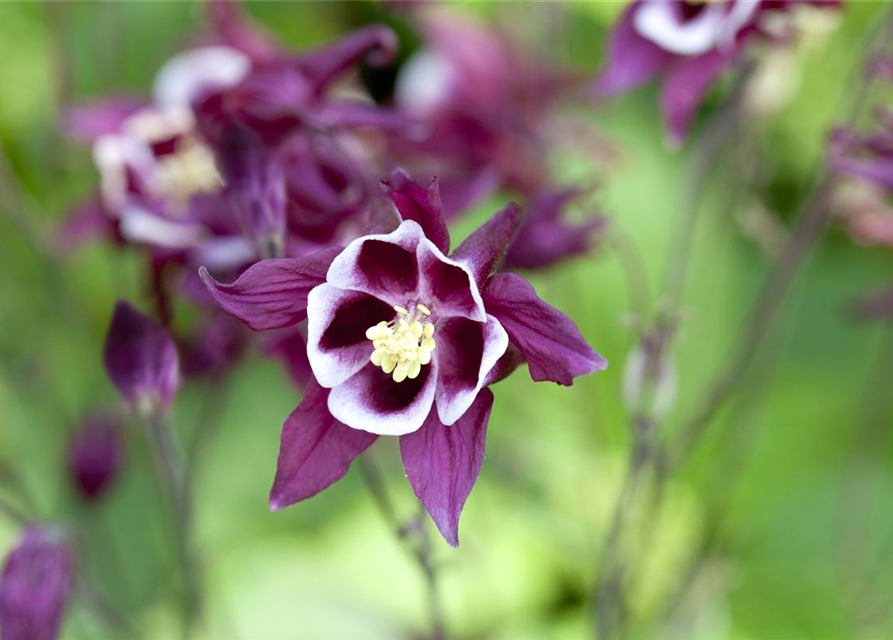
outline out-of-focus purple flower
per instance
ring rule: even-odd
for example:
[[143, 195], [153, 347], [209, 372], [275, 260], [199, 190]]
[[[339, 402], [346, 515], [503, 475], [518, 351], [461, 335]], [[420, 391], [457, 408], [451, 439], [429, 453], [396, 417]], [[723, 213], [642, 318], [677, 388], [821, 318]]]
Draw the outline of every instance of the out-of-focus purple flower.
[[0, 579], [0, 640], [55, 640], [58, 636], [61, 622], [73, 588], [74, 559], [71, 550], [56, 532], [29, 525], [24, 532], [18, 544], [7, 557]]
[[101, 497], [110, 487], [117, 474], [123, 453], [123, 448], [120, 431], [122, 427], [119, 419], [113, 415], [102, 413], [90, 415], [72, 435], [69, 443], [67, 463], [69, 475], [74, 485], [86, 500], [93, 501]]
[[180, 376], [178, 355], [174, 342], [166, 330], [135, 309], [127, 301], [119, 301], [116, 305], [106, 339], [104, 350], [104, 363], [107, 374], [129, 406], [139, 413], [144, 415], [167, 410], [179, 386]]
[[750, 42], [755, 39], [778, 40], [790, 35], [789, 29], [780, 29], [779, 21], [799, 6], [837, 7], [840, 3], [835, 0], [726, 0], [718, 2], [695, 2], [691, 0], [634, 0], [622, 14], [611, 35], [608, 47], [606, 66], [593, 85], [592, 92], [597, 97], [605, 97], [621, 93], [660, 76], [663, 82], [661, 104], [669, 142], [674, 145], [681, 144], [689, 128], [694, 115], [705, 94], [722, 73], [734, 65]]
[[572, 202], [583, 195], [583, 191], [576, 189], [564, 189], [548, 188], [537, 193], [528, 201], [526, 219], [506, 256], [506, 268], [534, 269], [550, 266], [569, 257], [586, 254], [597, 243], [600, 232], [606, 227], [607, 220], [597, 213], [588, 215], [581, 222], [570, 222], [565, 215], [565, 208]]
[[458, 545], [458, 517], [483, 461], [486, 426], [493, 398], [487, 386], [506, 375], [505, 360], [517, 365], [516, 349], [527, 360], [532, 379], [570, 385], [575, 377], [603, 369], [607, 363], [585, 341], [571, 320], [538, 298], [530, 284], [514, 274], [493, 274], [521, 225], [522, 213], [516, 205], [508, 205], [452, 252], [436, 180], [425, 188], [398, 171], [385, 186], [403, 221], [390, 232], [360, 237], [341, 251], [329, 251], [298, 260], [269, 260], [256, 263], [231, 285], [221, 284], [202, 274], [219, 305], [255, 329], [283, 328], [308, 317], [307, 355], [313, 374], [304, 399], [284, 424], [278, 467], [270, 504], [274, 510], [313, 496], [345, 474], [351, 461], [381, 435], [400, 436], [403, 461], [413, 488], [449, 544]]
[[546, 65], [541, 58], [526, 55], [501, 34], [471, 20], [439, 11], [420, 22], [425, 45], [405, 63], [398, 76], [395, 99], [400, 108], [423, 121], [431, 132], [417, 141], [395, 140], [393, 145], [403, 161], [413, 167], [415, 171], [438, 175], [447, 216], [453, 215], [502, 186], [528, 195], [544, 188], [548, 180], [546, 166], [547, 150], [551, 142], [548, 129], [556, 106], [572, 87], [569, 77]]

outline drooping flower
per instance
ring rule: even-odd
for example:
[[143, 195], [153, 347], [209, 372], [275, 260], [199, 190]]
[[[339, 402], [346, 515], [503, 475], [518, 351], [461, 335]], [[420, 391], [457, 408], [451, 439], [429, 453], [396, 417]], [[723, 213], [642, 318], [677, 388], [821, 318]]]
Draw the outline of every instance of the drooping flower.
[[104, 346], [104, 363], [107, 374], [123, 398], [132, 409], [143, 415], [165, 411], [172, 401], [180, 382], [179, 361], [175, 343], [165, 329], [135, 309], [127, 301], [119, 301], [115, 308]]
[[330, 249], [302, 259], [260, 261], [230, 285], [220, 284], [203, 271], [202, 275], [219, 305], [255, 330], [283, 328], [308, 318], [307, 354], [313, 375], [301, 403], [284, 423], [276, 479], [270, 496], [274, 511], [314, 495], [345, 475], [351, 461], [380, 435], [400, 436], [403, 462], [413, 488], [449, 544], [458, 545], [458, 517], [483, 461], [486, 428], [493, 397], [487, 386], [507, 375], [524, 357], [534, 380], [570, 385], [575, 377], [603, 369], [607, 364], [583, 339], [572, 320], [538, 298], [530, 284], [515, 274], [494, 273], [522, 222], [520, 208], [509, 204], [450, 254], [450, 236], [444, 220], [437, 182], [423, 188], [398, 171], [385, 186], [400, 215], [396, 228], [358, 238], [343, 249]]
[[841, 3], [837, 0], [721, 0], [715, 3], [690, 0], [633, 0], [626, 9], [615, 26], [609, 41], [606, 66], [593, 85], [592, 92], [595, 97], [606, 97], [620, 93], [658, 77], [662, 79], [661, 107], [670, 144], [679, 145], [684, 139], [696, 111], [708, 90], [721, 75], [735, 64], [749, 45], [755, 40], [776, 41], [789, 37], [791, 29], [789, 14], [800, 6], [836, 7]]
[[72, 552], [58, 533], [30, 525], [24, 532], [18, 544], [7, 557], [0, 579], [0, 640], [55, 640], [58, 636], [63, 616], [73, 588], [74, 562]]
[[82, 497], [89, 501], [96, 501], [109, 489], [118, 472], [123, 452], [120, 420], [111, 414], [99, 413], [89, 416], [72, 435], [69, 443], [67, 465], [70, 478]]

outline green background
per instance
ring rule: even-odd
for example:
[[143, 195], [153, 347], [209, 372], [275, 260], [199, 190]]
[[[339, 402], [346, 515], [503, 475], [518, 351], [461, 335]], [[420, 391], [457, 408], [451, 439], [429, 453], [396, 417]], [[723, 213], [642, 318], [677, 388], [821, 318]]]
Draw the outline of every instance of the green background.
[[[892, 263], [887, 251], [855, 245], [834, 225], [797, 278], [753, 368], [711, 428], [693, 460], [668, 481], [659, 511], [646, 500], [635, 509], [627, 548], [633, 558], [629, 602], [636, 638], [808, 640], [893, 637], [893, 533], [890, 388], [893, 358], [885, 327], [854, 318], [853, 300], [889, 282]], [[87, 411], [119, 403], [102, 369], [101, 348], [113, 305], [122, 296], [147, 309], [142, 258], [137, 250], [94, 243], [67, 255], [53, 249], [53, 228], [71, 206], [97, 185], [89, 151], [60, 137], [59, 105], [112, 93], [148, 91], [155, 71], [201, 24], [201, 7], [192, 3], [0, 3], [0, 140], [7, 159], [0, 183], [0, 457], [21, 476], [41, 515], [76, 531], [83, 547], [80, 567], [148, 638], [174, 637], [176, 626], [166, 580], [171, 563], [165, 520], [142, 433], [132, 424], [123, 475], [100, 505], [83, 506], [66, 481], [64, 459], [68, 434]], [[434, 539], [449, 629], [459, 638], [589, 638], [588, 595], [630, 448], [627, 413], [621, 398], [624, 362], [636, 339], [636, 323], [615, 241], [609, 239], [598, 252], [529, 277], [542, 298], [569, 314], [611, 367], [568, 388], [533, 383], [523, 370], [496, 387], [485, 465], [463, 515], [459, 550]], [[300, 398], [276, 362], [254, 357], [240, 364], [222, 387], [190, 382], [178, 396], [173, 417], [182, 438], [193, 429], [210, 401], [221, 415], [197, 479], [197, 523], [208, 599], [206, 638], [405, 638], [422, 636], [429, 629], [424, 580], [372, 503], [357, 469], [321, 496], [273, 515], [266, 510], [282, 422]], [[674, 353], [680, 391], [662, 434], [668, 441], [725, 360], [772, 261], [745, 221], [755, 217], [781, 236], [791, 224], [841, 106], [859, 79], [858, 57], [885, 6], [875, 2], [850, 2], [843, 13], [779, 57], [762, 57], [767, 87], [745, 113], [708, 180], [683, 302], [684, 319]], [[603, 184], [587, 204], [604, 210], [621, 236], [638, 247], [655, 299], [668, 244], [681, 215], [681, 186], [692, 143], [675, 153], [664, 146], [655, 87], [646, 87], [600, 108], [571, 107], [567, 116], [597, 128], [619, 151], [607, 161], [578, 150], [558, 149], [553, 168], [562, 183]], [[591, 76], [601, 65], [604, 37], [622, 5], [605, 3], [472, 3], [452, 8], [506, 24], [535, 41], [536, 50]], [[380, 11], [364, 3], [281, 3], [250, 3], [248, 11], [285, 43], [299, 49], [326, 42]], [[371, 449], [401, 514], [409, 518], [416, 508], [394, 441], [383, 439]], [[115, 638], [79, 600], [66, 617], [63, 638]], [[454, 244], [511, 196], [507, 193], [482, 205], [455, 226]], [[674, 608], [668, 605], [695, 557], [703, 557], [690, 588]], [[11, 548], [19, 527], [0, 520], [0, 549]], [[722, 86], [711, 95], [693, 139], [723, 96]]]

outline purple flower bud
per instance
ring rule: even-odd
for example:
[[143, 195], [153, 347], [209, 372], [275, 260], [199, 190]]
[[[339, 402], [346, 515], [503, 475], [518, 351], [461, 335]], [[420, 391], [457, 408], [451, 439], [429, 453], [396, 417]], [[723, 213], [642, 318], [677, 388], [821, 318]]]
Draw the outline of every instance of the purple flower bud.
[[173, 398], [179, 383], [179, 364], [176, 346], [166, 330], [135, 309], [127, 301], [119, 301], [116, 306], [106, 339], [104, 351], [104, 363], [108, 375], [128, 404], [139, 413], [144, 415], [152, 412], [166, 410]]
[[57, 637], [63, 613], [72, 590], [73, 582], [73, 557], [71, 551], [56, 533], [35, 527], [27, 527], [18, 545], [8, 556], [0, 580], [0, 640], [52, 640]]
[[115, 416], [107, 414], [96, 414], [87, 418], [82, 426], [73, 433], [70, 441], [67, 460], [69, 476], [80, 493], [86, 500], [93, 501], [103, 495], [117, 475], [122, 455], [122, 445], [120, 437], [120, 424]]

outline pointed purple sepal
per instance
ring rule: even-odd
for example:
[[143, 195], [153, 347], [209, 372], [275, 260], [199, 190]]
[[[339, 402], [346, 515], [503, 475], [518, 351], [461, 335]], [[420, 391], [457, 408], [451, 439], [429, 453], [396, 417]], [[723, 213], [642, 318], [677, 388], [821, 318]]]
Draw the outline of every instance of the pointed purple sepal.
[[550, 381], [562, 385], [572, 385], [574, 378], [607, 368], [607, 361], [593, 350], [582, 336], [575, 324], [569, 317], [542, 301], [528, 282], [516, 274], [505, 273], [494, 276], [489, 280], [483, 295], [486, 309], [501, 322], [512, 342], [523, 354], [528, 363], [531, 376], [534, 381]]
[[412, 220], [418, 223], [424, 232], [425, 236], [430, 240], [445, 254], [449, 253], [450, 243], [450, 237], [443, 211], [437, 179], [433, 178], [427, 187], [423, 187], [419, 184], [413, 181], [407, 173], [399, 169], [393, 172], [391, 179], [382, 183], [385, 187], [389, 196], [404, 220]]
[[483, 285], [486, 279], [495, 269], [503, 258], [516, 237], [524, 219], [523, 211], [517, 204], [511, 203], [497, 213], [457, 247], [451, 257], [455, 260], [469, 266], [479, 286]]
[[263, 260], [252, 265], [232, 284], [223, 284], [215, 280], [203, 266], [198, 272], [217, 304], [228, 313], [239, 319], [252, 329], [257, 331], [289, 327], [306, 318], [307, 296], [313, 288], [325, 282], [327, 270], [333, 259], [341, 252], [341, 248], [331, 247], [301, 258]]
[[329, 391], [311, 379], [306, 388], [305, 395], [298, 407], [288, 416], [283, 425], [276, 475], [270, 496], [270, 510], [275, 511], [314, 496], [344, 476], [353, 460], [370, 446], [377, 439], [376, 435], [350, 428], [339, 422], [331, 414], [327, 406]]
[[419, 430], [401, 437], [400, 442], [402, 458], [406, 472], [415, 493], [426, 509], [446, 541], [456, 548], [459, 544], [458, 530], [459, 520], [464, 505], [476, 481], [484, 459], [487, 424], [493, 402], [493, 393], [484, 388], [467, 412], [452, 426], [443, 426], [434, 410]]

